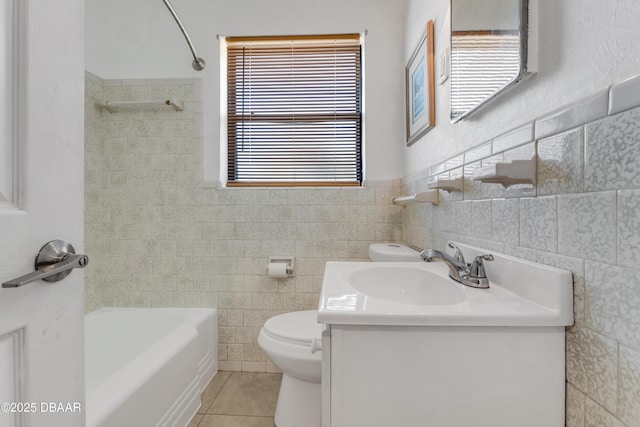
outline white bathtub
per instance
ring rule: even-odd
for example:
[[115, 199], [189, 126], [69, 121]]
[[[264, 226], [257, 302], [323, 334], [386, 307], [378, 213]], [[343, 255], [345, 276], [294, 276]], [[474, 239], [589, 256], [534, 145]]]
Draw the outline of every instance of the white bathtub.
[[86, 427], [185, 427], [200, 406], [200, 394], [217, 371], [217, 328], [216, 311], [212, 309], [136, 308], [103, 308], [85, 316], [86, 394]]

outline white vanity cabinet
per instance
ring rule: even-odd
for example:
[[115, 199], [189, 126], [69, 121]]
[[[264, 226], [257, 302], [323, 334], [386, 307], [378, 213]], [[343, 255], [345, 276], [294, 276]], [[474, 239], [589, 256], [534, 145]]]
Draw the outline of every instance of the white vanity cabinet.
[[564, 427], [564, 400], [565, 382], [564, 357], [565, 339], [564, 327], [510, 327], [386, 326], [330, 325], [323, 338], [322, 382], [323, 404], [323, 427], [542, 427]]
[[[448, 267], [444, 263], [348, 262], [327, 262], [325, 269], [317, 320], [327, 326], [323, 335], [322, 374], [322, 427], [563, 427], [565, 423], [565, 327], [573, 323], [572, 273], [493, 252], [494, 261], [487, 263], [486, 270], [491, 286], [487, 289], [473, 289], [450, 280]], [[483, 249], [458, 244], [468, 260], [489, 252]]]

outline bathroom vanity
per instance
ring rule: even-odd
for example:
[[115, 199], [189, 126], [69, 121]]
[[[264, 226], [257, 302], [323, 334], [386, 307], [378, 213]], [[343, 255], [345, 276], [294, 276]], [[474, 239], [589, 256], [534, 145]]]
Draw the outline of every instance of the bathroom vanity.
[[[489, 289], [472, 289], [449, 279], [447, 267], [441, 263], [326, 263], [318, 319], [327, 326], [323, 336], [322, 377], [323, 427], [370, 427], [407, 426], [461, 427], [472, 426], [510, 427], [564, 427], [565, 359], [565, 326], [572, 324], [572, 280], [569, 272], [494, 253], [495, 262], [487, 264], [487, 275], [491, 281]], [[488, 251], [477, 248], [459, 245], [468, 259]]]

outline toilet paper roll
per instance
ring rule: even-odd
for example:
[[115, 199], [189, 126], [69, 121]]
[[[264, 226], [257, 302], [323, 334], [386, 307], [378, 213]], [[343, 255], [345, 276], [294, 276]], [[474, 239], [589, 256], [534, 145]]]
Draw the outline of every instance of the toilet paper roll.
[[288, 277], [287, 272], [287, 264], [285, 263], [270, 263], [268, 266], [268, 276], [272, 278], [286, 278]]

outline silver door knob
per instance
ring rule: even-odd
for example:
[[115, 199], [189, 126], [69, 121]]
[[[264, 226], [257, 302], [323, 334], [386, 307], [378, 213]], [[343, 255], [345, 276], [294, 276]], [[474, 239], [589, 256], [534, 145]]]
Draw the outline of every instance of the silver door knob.
[[6, 282], [2, 283], [3, 288], [19, 287], [41, 279], [50, 282], [55, 282], [61, 280], [71, 273], [72, 269], [77, 268], [85, 268], [89, 261], [88, 255], [76, 254], [72, 245], [62, 240], [54, 240], [45, 244], [38, 253], [35, 259], [35, 267], [36, 271]]

